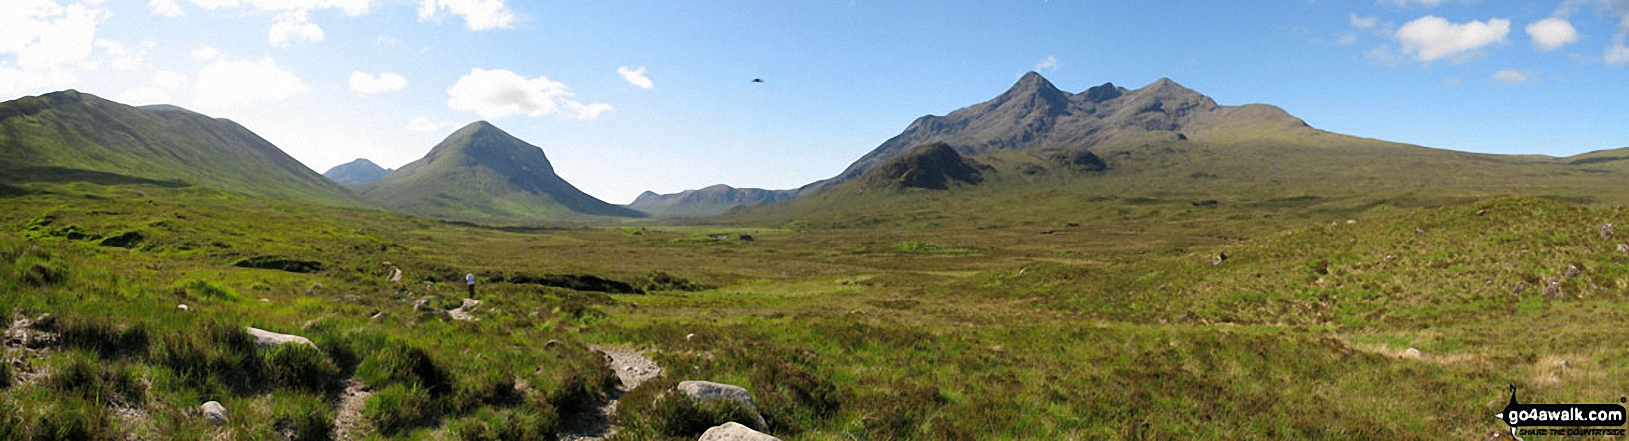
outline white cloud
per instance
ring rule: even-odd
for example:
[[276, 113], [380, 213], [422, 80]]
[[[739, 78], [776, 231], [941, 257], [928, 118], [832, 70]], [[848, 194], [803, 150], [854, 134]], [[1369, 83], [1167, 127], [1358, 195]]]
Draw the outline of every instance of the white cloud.
[[183, 91], [187, 87], [189, 80], [185, 75], [171, 71], [160, 70], [155, 72], [149, 84], [125, 91], [116, 96], [113, 100], [130, 105], [171, 104], [177, 103], [171, 93]]
[[106, 52], [111, 59], [110, 63], [116, 70], [127, 71], [134, 70], [142, 65], [143, 58], [150, 52], [150, 46], [144, 45], [143, 49], [135, 50], [129, 50], [126, 46], [119, 42], [107, 39], [96, 39], [94, 45]]
[[1054, 55], [1049, 55], [1035, 66], [1034, 71], [1038, 72], [1045, 71], [1054, 71], [1061, 65]]
[[421, 132], [438, 132], [456, 127], [458, 123], [452, 122], [436, 122], [424, 117], [415, 117], [408, 122], [407, 127], [408, 131]]
[[468, 30], [477, 31], [499, 28], [509, 28], [515, 17], [513, 13], [505, 4], [505, 0], [420, 0], [418, 15], [421, 22], [437, 19], [442, 9], [453, 15], [463, 16]]
[[306, 93], [312, 88], [294, 74], [280, 68], [270, 56], [257, 62], [245, 60], [227, 61], [217, 61], [202, 69], [198, 74], [193, 87], [193, 101], [200, 107], [226, 107], [235, 105], [278, 102]]
[[95, 49], [95, 33], [99, 25], [111, 16], [110, 12], [98, 6], [100, 2], [63, 4], [55, 0], [0, 0], [0, 95], [12, 95], [65, 88], [76, 82], [76, 69], [90, 67], [90, 58]]
[[624, 66], [617, 69], [618, 74], [626, 81], [630, 84], [644, 90], [653, 90], [654, 84], [645, 74], [646, 68], [642, 66], [636, 69], [631, 69], [628, 67]]
[[1347, 45], [1355, 43], [1358, 39], [1358, 36], [1355, 34], [1342, 34], [1336, 41], [1337, 44], [1342, 45]]
[[150, 0], [149, 5], [150, 14], [171, 17], [178, 17], [184, 14], [180, 5], [176, 0]]
[[565, 84], [553, 81], [544, 76], [528, 79], [511, 71], [499, 69], [489, 70], [476, 68], [462, 78], [448, 90], [450, 98], [448, 104], [454, 110], [472, 111], [486, 119], [491, 120], [517, 114], [536, 116], [559, 114], [564, 117], [579, 119], [593, 119], [603, 112], [613, 110], [610, 105], [602, 103], [584, 104], [571, 99], [573, 95]]
[[310, 22], [309, 17], [309, 11], [304, 9], [277, 13], [268, 32], [270, 43], [275, 46], [288, 46], [291, 39], [297, 39], [309, 42], [321, 42], [326, 34], [320, 27]]
[[1616, 42], [1613, 46], [1609, 47], [1604, 56], [1604, 62], [1613, 65], [1624, 65], [1629, 64], [1629, 47], [1622, 42]]
[[1360, 16], [1353, 12], [1349, 17], [1349, 21], [1353, 27], [1361, 29], [1367, 29], [1375, 27], [1378, 23], [1378, 17], [1372, 16]]
[[389, 46], [394, 46], [400, 43], [398, 39], [384, 35], [378, 35], [375, 40], [375, 44]]
[[1477, 21], [1456, 24], [1442, 18], [1428, 15], [1405, 24], [1397, 30], [1396, 37], [1401, 41], [1403, 53], [1427, 62], [1443, 58], [1466, 54], [1504, 40], [1510, 29], [1510, 21], [1506, 19], [1491, 19], [1485, 22]]
[[1419, 6], [1427, 8], [1436, 6], [1448, 2], [1448, 0], [1376, 0], [1380, 4], [1391, 5], [1399, 7]]
[[1496, 84], [1512, 85], [1529, 83], [1536, 79], [1536, 75], [1526, 72], [1506, 69], [1498, 71], [1492, 74], [1489, 80]]
[[220, 51], [214, 48], [205, 46], [192, 51], [191, 56], [196, 59], [201, 60], [210, 60], [220, 56]]
[[399, 74], [383, 72], [377, 76], [359, 71], [353, 71], [349, 79], [349, 86], [351, 90], [361, 96], [399, 90], [407, 87], [407, 80]]
[[1535, 46], [1545, 51], [1554, 51], [1564, 46], [1578, 41], [1579, 34], [1572, 24], [1566, 18], [1552, 17], [1525, 26], [1525, 31], [1532, 39]]

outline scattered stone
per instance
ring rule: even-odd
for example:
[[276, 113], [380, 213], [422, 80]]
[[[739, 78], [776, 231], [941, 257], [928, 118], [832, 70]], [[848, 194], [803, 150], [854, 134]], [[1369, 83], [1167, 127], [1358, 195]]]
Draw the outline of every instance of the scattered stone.
[[430, 306], [430, 298], [426, 297], [418, 300], [414, 302], [413, 310], [417, 312], [442, 313], [446, 311]]
[[1520, 296], [1528, 286], [1528, 283], [1524, 280], [1518, 282], [1514, 287], [1510, 293], [1514, 296]]
[[1357, 221], [1352, 219], [1348, 219], [1345, 223], [1349, 225], [1358, 223], [1357, 222]]
[[1615, 226], [1613, 223], [1605, 223], [1598, 227], [1598, 234], [1601, 240], [1608, 240], [1614, 236], [1615, 232], [1614, 230]]
[[316, 346], [309, 339], [299, 336], [272, 332], [252, 327], [246, 327], [247, 331], [253, 336], [257, 345], [263, 347], [276, 346], [286, 344], [299, 344], [309, 346], [315, 348]]
[[1617, 251], [1620, 252], [1625, 253], [1629, 253], [1629, 244], [1625, 244], [1621, 243], [1617, 245]]
[[724, 424], [710, 428], [699, 438], [699, 441], [780, 441], [779, 438], [759, 432], [750, 428], [735, 422], [728, 422]]
[[184, 304], [180, 304], [176, 307], [181, 311], [189, 311], [190, 309], [189, 305]]
[[1570, 370], [1572, 367], [1570, 363], [1566, 360], [1562, 360], [1557, 363], [1557, 367], [1563, 370]]
[[1561, 288], [1561, 277], [1551, 276], [1546, 282], [1544, 290], [1544, 295], [1549, 298], [1554, 299], [1564, 296], [1564, 293]]
[[1214, 266], [1218, 265], [1228, 259], [1228, 257], [1225, 252], [1219, 252], [1213, 256], [1211, 261], [1211, 265]]
[[552, 339], [550, 340], [544, 344], [544, 348], [552, 348], [560, 344], [559, 340], [553, 339]]
[[1476, 216], [1481, 216], [1485, 215], [1488, 211], [1487, 209], [1481, 209], [1476, 212]]
[[1383, 262], [1388, 263], [1394, 260], [1395, 260], [1396, 256], [1392, 255], [1387, 255], [1383, 258]]
[[257, 300], [260, 303], [270, 303], [271, 301], [267, 298], [261, 298]]
[[202, 404], [201, 409], [207, 421], [216, 426], [222, 426], [230, 422], [225, 409], [218, 401], [210, 401]]
[[370, 320], [376, 320], [382, 318], [386, 316], [386, 313], [382, 311], [377, 311], [379, 312], [376, 312], [370, 316]]
[[1423, 354], [1420, 350], [1411, 347], [1404, 351], [1403, 358], [1418, 360], [1423, 358]]
[[457, 308], [445, 312], [455, 320], [468, 321], [475, 321], [479, 320], [470, 313], [476, 305], [482, 304], [479, 300], [471, 299], [464, 299], [463, 303]]
[[754, 403], [750, 392], [738, 386], [706, 381], [684, 381], [677, 384], [676, 389], [693, 400], [700, 401], [729, 401], [736, 402], [754, 413], [755, 420], [752, 428], [757, 429], [765, 429], [767, 425], [761, 415], [757, 415], [758, 411]]
[[1581, 270], [1575, 265], [1569, 264], [1565, 270], [1564, 269], [1563, 277], [1568, 278], [1572, 278], [1577, 276], [1581, 274]]
[[1427, 232], [1424, 229], [1416, 227], [1413, 231], [1417, 234], [1423, 234]]
[[685, 340], [688, 341], [692, 340], [695, 335], [694, 333], [689, 333], [685, 336]]
[[325, 287], [319, 282], [315, 283], [309, 287], [306, 292], [306, 295], [310, 296], [315, 294], [317, 290]]

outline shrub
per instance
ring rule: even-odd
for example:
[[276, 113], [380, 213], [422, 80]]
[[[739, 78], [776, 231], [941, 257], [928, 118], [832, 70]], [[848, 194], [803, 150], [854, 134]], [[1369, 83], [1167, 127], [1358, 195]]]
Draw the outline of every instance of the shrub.
[[139, 322], [131, 325], [122, 327], [103, 317], [91, 318], [82, 317], [67, 321], [60, 326], [60, 337], [63, 345], [95, 352], [104, 358], [145, 355], [149, 345], [149, 335], [145, 324]]
[[316, 393], [337, 387], [342, 380], [339, 368], [320, 350], [308, 346], [295, 344], [286, 344], [267, 349], [264, 353], [264, 362], [268, 377], [278, 386]]
[[135, 405], [144, 401], [145, 387], [127, 370], [101, 363], [89, 357], [76, 356], [65, 366], [58, 368], [49, 378], [47, 384], [53, 389], [104, 405], [120, 404]]
[[279, 433], [293, 434], [293, 439], [302, 441], [321, 440], [329, 440], [333, 431], [333, 410], [319, 396], [299, 394], [279, 401], [273, 412], [273, 425]]
[[422, 349], [410, 347], [398, 342], [390, 342], [366, 355], [357, 368], [356, 374], [364, 383], [377, 387], [389, 385], [407, 385], [416, 386], [435, 396], [441, 396], [452, 390], [452, 386], [449, 375]]
[[423, 388], [413, 385], [394, 384], [378, 391], [365, 403], [362, 412], [363, 416], [370, 420], [381, 433], [388, 435], [396, 435], [406, 430], [426, 423], [435, 418], [438, 414], [428, 392]]
[[5, 439], [66, 440], [115, 440], [123, 438], [116, 430], [114, 422], [109, 410], [104, 407], [76, 398], [69, 398], [55, 401], [39, 415], [31, 431], [33, 436], [8, 437]]
[[683, 395], [674, 389], [679, 380], [675, 378], [659, 378], [645, 383], [624, 395], [620, 401], [617, 417], [617, 424], [626, 428], [630, 434], [642, 434], [646, 436], [679, 437], [694, 438], [714, 426], [732, 421], [746, 425], [756, 424], [755, 412], [736, 402], [723, 400], [698, 402]]
[[22, 271], [21, 275], [21, 279], [25, 284], [33, 286], [41, 286], [54, 285], [63, 281], [64, 277], [64, 271], [59, 265], [35, 262]]

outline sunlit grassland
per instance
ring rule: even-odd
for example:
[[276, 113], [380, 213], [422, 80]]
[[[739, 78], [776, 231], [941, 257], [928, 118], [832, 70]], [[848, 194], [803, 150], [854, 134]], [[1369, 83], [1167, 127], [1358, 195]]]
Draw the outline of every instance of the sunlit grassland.
[[[586, 344], [646, 348], [668, 374], [623, 398], [622, 438], [695, 438], [664, 431], [660, 389], [689, 378], [738, 384], [752, 391], [772, 433], [785, 439], [1216, 438], [1461, 439], [1504, 428], [1490, 416], [1508, 400], [1507, 382], [1519, 386], [1524, 403], [1612, 402], [1625, 394], [1624, 297], [1629, 294], [1629, 257], [1596, 229], [1623, 216], [1615, 207], [1574, 205], [1532, 198], [1422, 197], [1410, 193], [1298, 198], [1239, 195], [1201, 206], [1190, 196], [1028, 198], [1035, 211], [1020, 209], [1016, 200], [976, 198], [1005, 210], [1002, 219], [948, 215], [957, 201], [927, 194], [918, 218], [878, 211], [884, 223], [806, 222], [487, 229], [364, 210], [318, 208], [191, 188], [78, 185], [29, 185], [37, 193], [0, 198], [0, 309], [31, 318], [47, 312], [106, 338], [53, 346], [11, 370], [0, 403], [25, 418], [0, 421], [0, 433], [40, 433], [42, 421], [77, 422], [90, 433], [119, 436], [252, 438], [285, 430], [323, 431], [338, 402], [337, 383], [355, 378], [375, 391], [370, 433], [385, 437], [456, 438], [554, 433], [566, 417], [604, 395], [611, 374]], [[516, 275], [589, 275], [638, 285], [658, 272], [704, 285], [700, 290], [612, 294], [505, 281]], [[322, 353], [297, 356], [233, 347], [243, 325], [311, 337]], [[480, 322], [463, 322], [411, 311], [419, 297], [445, 309], [459, 305], [466, 271], [480, 276]], [[258, 255], [317, 262], [323, 269], [305, 273], [231, 266]], [[220, 400], [234, 422], [217, 430], [193, 411], [206, 400]], [[93, 380], [55, 387], [52, 378], [77, 363], [95, 367]], [[1544, 295], [1541, 280], [1562, 274], [1569, 264], [1582, 268], [1553, 300]], [[277, 372], [313, 368], [319, 383], [291, 382]], [[143, 239], [127, 248], [97, 243], [134, 230]], [[118, 391], [128, 382], [146, 386], [106, 401], [81, 391]], [[389, 284], [386, 260], [404, 269], [404, 282]], [[1418, 360], [1402, 356], [1409, 347], [1425, 354]]]

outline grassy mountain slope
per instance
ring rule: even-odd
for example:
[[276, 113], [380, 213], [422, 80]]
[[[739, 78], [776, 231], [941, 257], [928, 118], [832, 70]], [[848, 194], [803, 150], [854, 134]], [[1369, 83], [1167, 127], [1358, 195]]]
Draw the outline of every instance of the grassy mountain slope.
[[72, 90], [0, 102], [0, 179], [12, 184], [21, 182], [91, 180], [109, 182], [164, 181], [207, 186], [226, 190], [329, 205], [362, 205], [357, 196], [317, 174], [255, 134], [232, 121], [212, 118], [172, 106], [131, 107]]
[[397, 211], [436, 218], [489, 222], [526, 222], [556, 220], [582, 220], [607, 217], [641, 217], [644, 213], [603, 202], [582, 192], [557, 175], [541, 149], [518, 139], [482, 120], [461, 128], [433, 148], [424, 158], [404, 166], [381, 180], [355, 187], [368, 200]]

